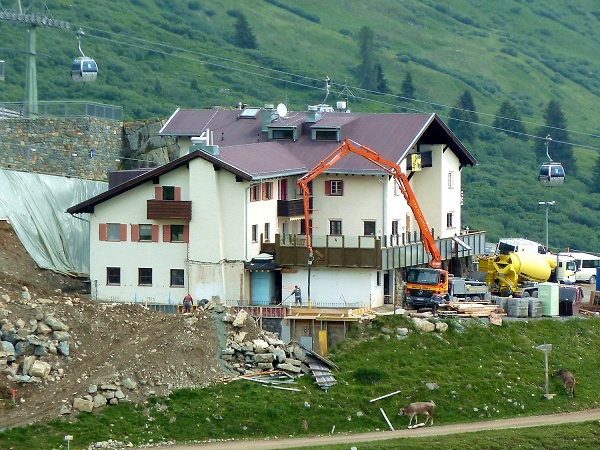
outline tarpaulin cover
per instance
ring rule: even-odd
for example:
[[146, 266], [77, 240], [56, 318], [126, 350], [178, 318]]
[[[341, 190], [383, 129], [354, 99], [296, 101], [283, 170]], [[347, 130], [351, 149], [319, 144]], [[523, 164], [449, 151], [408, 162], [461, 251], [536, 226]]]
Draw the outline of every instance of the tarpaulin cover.
[[88, 214], [83, 214], [75, 217], [67, 213], [67, 209], [107, 190], [109, 184], [104, 182], [14, 171], [0, 169], [0, 218], [7, 218], [26, 250], [40, 268], [51, 270], [58, 273], [80, 276], [89, 276], [90, 258], [90, 242]]

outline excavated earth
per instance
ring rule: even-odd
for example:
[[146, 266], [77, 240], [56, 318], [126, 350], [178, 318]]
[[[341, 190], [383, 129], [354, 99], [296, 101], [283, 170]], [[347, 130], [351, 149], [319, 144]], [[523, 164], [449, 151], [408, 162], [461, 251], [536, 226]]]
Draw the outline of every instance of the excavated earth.
[[[0, 368], [0, 429], [20, 426], [64, 415], [75, 418], [77, 413], [73, 406], [74, 400], [90, 394], [90, 386], [109, 385], [121, 389], [125, 396], [123, 400], [138, 403], [153, 395], [165, 395], [177, 388], [206, 386], [231, 376], [218, 356], [219, 350], [227, 340], [228, 330], [213, 309], [199, 310], [191, 314], [165, 314], [147, 309], [141, 305], [109, 304], [90, 301], [85, 293], [86, 283], [39, 268], [25, 250], [9, 223], [0, 221], [0, 325], [5, 333], [11, 328], [35, 328], [35, 324], [51, 316], [67, 325], [69, 336], [67, 353], [45, 351], [36, 358], [48, 363], [52, 369], [48, 375], [34, 383], [14, 380], [4, 369], [15, 363], [23, 364], [22, 355], [10, 363], [3, 355]], [[260, 332], [250, 317], [240, 331], [246, 331], [249, 337]]]

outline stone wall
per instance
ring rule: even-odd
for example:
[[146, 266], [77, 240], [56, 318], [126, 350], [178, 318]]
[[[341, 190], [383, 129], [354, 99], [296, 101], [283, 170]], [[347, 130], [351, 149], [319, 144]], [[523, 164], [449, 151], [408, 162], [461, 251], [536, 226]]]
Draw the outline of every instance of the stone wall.
[[121, 169], [129, 169], [143, 167], [154, 167], [170, 162], [178, 153], [172, 139], [157, 136], [163, 121], [154, 119], [144, 122], [126, 124], [117, 121], [90, 117], [65, 118], [61, 117], [53, 118], [43, 117], [39, 118], [0, 119], [0, 168], [104, 181], [108, 180], [108, 172]]

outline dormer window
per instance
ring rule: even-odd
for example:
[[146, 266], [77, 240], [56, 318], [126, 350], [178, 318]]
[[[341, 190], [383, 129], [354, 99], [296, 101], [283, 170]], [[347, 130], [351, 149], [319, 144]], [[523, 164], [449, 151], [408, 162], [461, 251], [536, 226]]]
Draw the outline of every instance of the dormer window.
[[269, 127], [269, 132], [268, 130], [270, 140], [297, 140], [297, 131], [296, 127]]
[[334, 141], [338, 142], [341, 141], [341, 131], [340, 127], [327, 127], [311, 126], [311, 136], [312, 140], [323, 141]]

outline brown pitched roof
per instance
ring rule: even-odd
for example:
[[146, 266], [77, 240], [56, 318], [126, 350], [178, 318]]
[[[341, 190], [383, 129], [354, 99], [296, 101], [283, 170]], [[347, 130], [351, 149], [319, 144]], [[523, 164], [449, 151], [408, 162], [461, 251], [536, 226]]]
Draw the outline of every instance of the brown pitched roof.
[[[400, 163], [416, 144], [444, 144], [457, 155], [462, 166], [473, 166], [477, 161], [440, 119], [436, 114], [390, 114], [320, 113], [321, 118], [316, 122], [306, 122], [306, 112], [294, 112], [270, 122], [270, 127], [296, 127], [298, 137], [296, 141], [286, 140], [268, 141], [268, 133], [262, 131], [263, 126], [262, 111], [252, 118], [240, 118], [241, 110], [189, 110], [177, 109], [160, 131], [160, 135], [193, 137], [200, 136], [207, 128], [212, 132], [214, 144], [219, 146], [219, 152], [213, 155], [202, 151], [196, 151], [146, 173], [66, 210], [70, 213], [92, 212], [94, 206], [125, 191], [183, 165], [187, 165], [193, 159], [200, 157], [234, 174], [242, 179], [249, 180], [304, 174], [335, 150], [341, 143], [333, 141], [314, 141], [311, 137], [311, 128], [340, 128], [342, 140], [348, 138], [374, 150], [386, 159]], [[328, 172], [333, 173], [366, 174], [380, 174], [385, 172], [358, 155], [350, 154], [336, 163]]]

